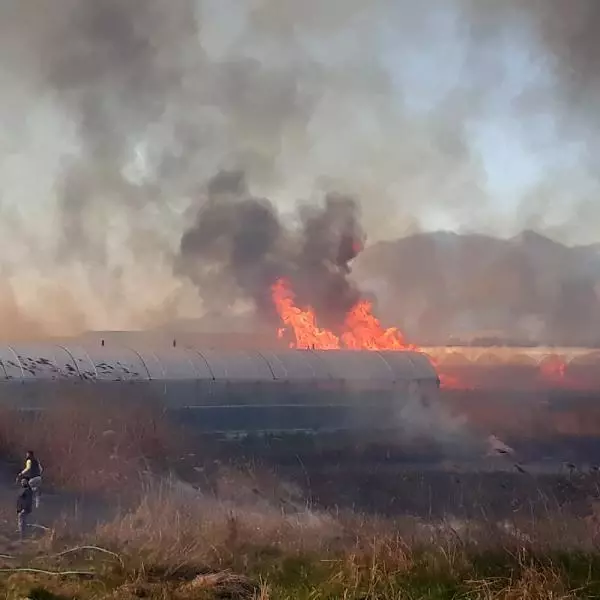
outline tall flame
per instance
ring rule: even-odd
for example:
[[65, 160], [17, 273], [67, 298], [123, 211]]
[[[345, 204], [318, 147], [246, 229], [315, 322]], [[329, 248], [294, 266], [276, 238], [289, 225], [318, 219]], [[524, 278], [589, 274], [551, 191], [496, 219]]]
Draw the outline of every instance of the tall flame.
[[[344, 324], [344, 332], [338, 337], [334, 332], [318, 327], [315, 312], [311, 306], [301, 310], [295, 303], [295, 296], [289, 284], [284, 280], [280, 279], [272, 286], [272, 295], [275, 306], [280, 317], [287, 330], [293, 334], [295, 341], [289, 346], [301, 349], [318, 349], [327, 350], [344, 348], [356, 350], [419, 350], [416, 346], [407, 344], [400, 331], [395, 328], [384, 328], [372, 312], [372, 303], [363, 300], [357, 303], [347, 315]], [[280, 330], [278, 335], [283, 336], [284, 331]]]
[[[272, 287], [272, 299], [283, 325], [278, 331], [278, 337], [283, 338], [290, 333], [294, 340], [289, 344], [291, 348], [306, 349], [333, 350], [340, 349], [361, 350], [424, 351], [417, 346], [407, 343], [401, 332], [396, 328], [384, 328], [374, 314], [372, 304], [365, 300], [359, 301], [348, 313], [345, 318], [342, 333], [339, 335], [327, 329], [319, 327], [314, 309], [309, 306], [302, 309], [295, 304], [295, 295], [290, 285], [286, 280], [280, 279]], [[567, 373], [567, 366], [563, 357], [553, 356], [543, 361], [537, 368], [538, 378], [548, 384], [576, 389], [581, 387], [580, 383], [571, 379]], [[451, 388], [472, 389], [471, 384], [442, 368], [434, 355], [428, 352], [428, 356], [438, 373], [442, 387]]]
[[[283, 280], [279, 280], [272, 286], [272, 295], [275, 306], [282, 321], [287, 328], [293, 332], [295, 339], [295, 344], [291, 342], [290, 346], [302, 349], [323, 349], [328, 350], [340, 348], [340, 340], [334, 333], [328, 330], [319, 328], [316, 323], [316, 316], [314, 311], [310, 306], [303, 310], [294, 305], [295, 296], [287, 283]], [[283, 337], [285, 330], [279, 329], [279, 336]]]
[[395, 327], [384, 329], [372, 312], [372, 303], [362, 300], [355, 305], [348, 314], [345, 321], [346, 332], [342, 334], [342, 340], [346, 348], [359, 350], [363, 349], [376, 350], [419, 350], [416, 346], [407, 344], [401, 332]]
[[[284, 326], [278, 329], [278, 338], [284, 338], [286, 331], [293, 335], [294, 341], [290, 343], [290, 348], [307, 349], [334, 350], [338, 349], [365, 350], [420, 351], [418, 347], [406, 342], [401, 332], [396, 328], [384, 328], [372, 312], [372, 304], [364, 300], [360, 301], [350, 310], [345, 319], [343, 332], [340, 337], [331, 331], [318, 326], [315, 312], [312, 307], [300, 308], [295, 304], [295, 295], [287, 281], [280, 279], [272, 287], [272, 296], [275, 307]], [[453, 378], [437, 372], [443, 387], [458, 387], [459, 383]], [[436, 358], [429, 356], [431, 362], [437, 367]]]

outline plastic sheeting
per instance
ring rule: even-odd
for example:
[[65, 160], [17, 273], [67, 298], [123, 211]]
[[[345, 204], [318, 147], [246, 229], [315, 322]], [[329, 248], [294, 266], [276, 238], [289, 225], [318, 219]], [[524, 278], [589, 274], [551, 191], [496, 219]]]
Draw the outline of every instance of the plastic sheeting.
[[223, 351], [183, 348], [138, 349], [121, 346], [68, 346], [36, 344], [36, 345], [0, 346], [0, 380], [21, 381], [52, 380], [83, 380], [113, 382], [124, 381], [213, 381], [232, 382], [299, 381], [309, 383], [329, 381], [394, 383], [412, 380], [437, 381], [436, 373], [427, 356], [416, 352], [332, 351], [300, 350], [264, 351], [235, 350]]

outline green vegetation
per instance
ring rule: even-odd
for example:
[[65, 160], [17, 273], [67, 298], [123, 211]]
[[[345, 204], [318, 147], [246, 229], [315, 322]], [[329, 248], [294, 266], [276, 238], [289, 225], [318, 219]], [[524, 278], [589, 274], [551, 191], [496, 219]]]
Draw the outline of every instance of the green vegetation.
[[[287, 555], [270, 548], [248, 548], [232, 561], [232, 570], [220, 565], [218, 571], [205, 564], [186, 563], [162, 565], [147, 561], [142, 554], [132, 556], [124, 553], [112, 562], [99, 558], [61, 560], [60, 570], [67, 575], [56, 575], [57, 567], [50, 558], [18, 559], [0, 579], [0, 592], [7, 598], [49, 599], [54, 598], [194, 598], [353, 599], [429, 598], [434, 599], [467, 598], [600, 598], [600, 565], [597, 555], [549, 553], [542, 556], [524, 551], [515, 554], [509, 551], [476, 553], [464, 551], [449, 557], [443, 548], [391, 555], [375, 553], [356, 555], [350, 551], [328, 559], [316, 554]], [[18, 571], [25, 566], [40, 572]]]

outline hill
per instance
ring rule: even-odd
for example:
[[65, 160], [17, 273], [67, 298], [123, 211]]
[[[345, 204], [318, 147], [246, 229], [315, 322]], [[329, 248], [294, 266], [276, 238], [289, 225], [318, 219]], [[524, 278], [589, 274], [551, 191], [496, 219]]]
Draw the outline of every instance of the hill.
[[566, 246], [534, 232], [526, 231], [512, 239], [500, 239], [477, 234], [459, 234], [443, 232], [417, 234], [393, 241], [377, 243], [365, 249], [353, 266], [353, 276], [376, 297], [377, 312], [385, 323], [398, 325], [412, 338], [422, 343], [439, 344], [478, 337], [494, 337], [515, 343], [532, 343], [566, 345], [598, 345], [600, 341], [600, 246]]

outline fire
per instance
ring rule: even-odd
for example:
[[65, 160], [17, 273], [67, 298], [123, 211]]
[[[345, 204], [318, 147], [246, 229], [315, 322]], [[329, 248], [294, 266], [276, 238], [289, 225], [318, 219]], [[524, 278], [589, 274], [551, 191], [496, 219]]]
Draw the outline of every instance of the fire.
[[541, 380], [548, 384], [558, 387], [573, 389], [586, 389], [586, 384], [569, 375], [567, 368], [567, 361], [565, 356], [555, 355], [550, 355], [541, 361], [538, 367]]
[[[360, 301], [347, 313], [343, 326], [343, 331], [339, 335], [327, 329], [319, 327], [314, 309], [309, 306], [302, 309], [295, 304], [295, 295], [288, 282], [280, 279], [272, 287], [272, 299], [283, 325], [276, 333], [281, 340], [288, 334], [292, 336], [294, 341], [289, 344], [291, 348], [328, 350], [345, 349], [356, 350], [417, 351], [424, 352], [421, 348], [407, 342], [401, 332], [396, 327], [384, 328], [374, 314], [372, 304], [364, 299]], [[563, 356], [552, 356], [547, 358], [538, 366], [539, 379], [555, 386], [567, 386], [575, 389], [581, 386], [570, 378], [567, 372], [567, 365]], [[428, 351], [427, 355], [438, 373], [443, 388], [473, 389], [473, 385], [442, 368], [433, 352]]]
[[561, 381], [565, 379], [566, 371], [566, 363], [560, 356], [550, 356], [542, 361], [539, 366], [540, 372], [543, 378], [550, 381]]
[[[272, 297], [277, 311], [285, 327], [278, 329], [278, 337], [282, 339], [287, 331], [292, 333], [295, 341], [289, 344], [291, 348], [306, 349], [334, 350], [342, 348], [356, 350], [421, 351], [418, 347], [406, 342], [401, 332], [396, 328], [384, 328], [372, 312], [372, 304], [364, 300], [359, 301], [347, 314], [344, 324], [344, 331], [339, 337], [334, 332], [318, 327], [314, 309], [310, 307], [302, 309], [296, 306], [294, 293], [287, 282], [280, 279], [272, 287]], [[459, 382], [438, 372], [443, 387], [458, 387]], [[431, 363], [437, 368], [437, 361], [430, 356]]]
[[372, 303], [363, 300], [356, 304], [347, 315], [345, 322], [346, 331], [342, 336], [343, 345], [349, 349], [390, 350], [420, 350], [415, 346], [407, 344], [401, 332], [396, 328], [383, 328], [380, 322], [372, 313]]
[[[316, 323], [316, 316], [313, 309], [309, 307], [304, 310], [297, 307], [294, 302], [295, 296], [287, 284], [283, 280], [279, 280], [272, 286], [272, 295], [275, 306], [282, 321], [287, 328], [292, 330], [295, 337], [296, 343], [289, 346], [304, 349], [323, 349], [327, 350], [340, 348], [340, 340], [335, 334], [328, 330], [319, 328]], [[279, 337], [283, 337], [285, 330], [281, 328], [278, 333]]]
[[[399, 330], [395, 328], [384, 328], [372, 312], [372, 304], [367, 301], [360, 301], [351, 310], [346, 317], [344, 325], [344, 331], [339, 337], [329, 330], [318, 327], [315, 312], [311, 307], [301, 309], [295, 305], [295, 296], [288, 283], [283, 280], [279, 280], [272, 286], [272, 295], [275, 306], [281, 319], [287, 330], [293, 334], [295, 342], [289, 346], [301, 349], [322, 349], [326, 350], [343, 348], [357, 350], [419, 350], [416, 346], [407, 344]], [[280, 329], [278, 333], [279, 337], [283, 336], [284, 331]]]

